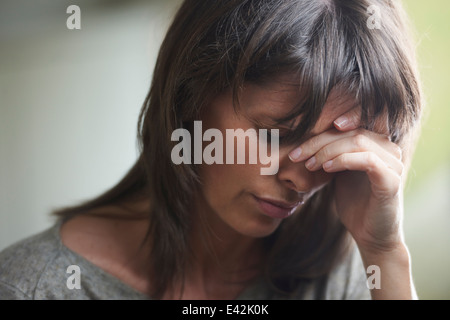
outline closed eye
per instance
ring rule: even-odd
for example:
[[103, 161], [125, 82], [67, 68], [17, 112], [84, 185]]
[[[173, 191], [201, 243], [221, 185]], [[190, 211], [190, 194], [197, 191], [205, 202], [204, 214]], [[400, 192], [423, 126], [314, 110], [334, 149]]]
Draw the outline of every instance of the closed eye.
[[[274, 139], [278, 139], [279, 145], [283, 143], [285, 137], [289, 134], [289, 130], [285, 129], [273, 128], [257, 128], [257, 134], [260, 139], [266, 139], [266, 143], [271, 144]], [[263, 129], [267, 132], [264, 134], [261, 133], [264, 132], [259, 130]]]

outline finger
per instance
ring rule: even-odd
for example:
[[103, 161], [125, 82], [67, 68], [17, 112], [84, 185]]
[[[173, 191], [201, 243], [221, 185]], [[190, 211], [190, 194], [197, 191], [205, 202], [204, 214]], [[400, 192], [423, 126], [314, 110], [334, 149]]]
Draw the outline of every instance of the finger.
[[289, 158], [294, 162], [300, 162], [308, 159], [316, 153], [326, 145], [340, 139], [347, 137], [351, 137], [357, 135], [365, 135], [383, 145], [395, 155], [401, 158], [401, 150], [398, 146], [393, 143], [385, 136], [377, 134], [371, 131], [360, 128], [358, 129], [346, 132], [340, 132], [333, 128], [313, 137], [309, 139], [293, 150], [289, 154]]
[[312, 171], [321, 170], [324, 163], [335, 158], [341, 154], [345, 153], [366, 152], [372, 152], [376, 154], [384, 161], [386, 165], [400, 175], [402, 174], [404, 166], [397, 154], [392, 154], [383, 144], [383, 146], [366, 136], [367, 135], [357, 134], [357, 135], [340, 139], [326, 145], [305, 163], [306, 168]]
[[[360, 106], [356, 106], [344, 114], [338, 117], [333, 123], [336, 129], [343, 132], [355, 129], [361, 127], [361, 115], [362, 111]], [[374, 124], [372, 130], [377, 133], [388, 136], [390, 136], [390, 132], [388, 116], [385, 110], [384, 112], [375, 119]]]
[[361, 121], [361, 108], [360, 106], [356, 106], [344, 114], [338, 117], [333, 123], [336, 129], [343, 132], [356, 129], [356, 128], [360, 127]]
[[323, 164], [324, 170], [329, 173], [338, 172], [347, 170], [354, 171], [362, 171], [366, 173], [372, 185], [372, 191], [378, 194], [393, 196], [397, 194], [401, 185], [401, 177], [387, 166], [374, 152], [358, 152], [356, 153], [345, 153]]

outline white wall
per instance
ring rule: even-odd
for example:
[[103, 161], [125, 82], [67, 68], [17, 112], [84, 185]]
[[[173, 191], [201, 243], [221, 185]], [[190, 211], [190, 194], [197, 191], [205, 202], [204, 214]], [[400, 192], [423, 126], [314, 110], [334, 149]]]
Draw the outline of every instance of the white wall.
[[[149, 87], [157, 51], [179, 1], [118, 1], [2, 0], [0, 9], [0, 250], [17, 240], [40, 231], [51, 225], [50, 210], [55, 207], [66, 205], [89, 198], [103, 191], [120, 179], [133, 163], [137, 156], [136, 137], [137, 116]], [[81, 30], [69, 30], [66, 26], [67, 15], [66, 8], [71, 4], [78, 4], [81, 10]]]

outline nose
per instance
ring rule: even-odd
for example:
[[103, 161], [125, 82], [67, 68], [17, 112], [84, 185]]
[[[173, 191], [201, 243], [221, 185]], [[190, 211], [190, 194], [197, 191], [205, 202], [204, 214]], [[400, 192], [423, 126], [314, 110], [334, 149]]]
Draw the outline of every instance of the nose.
[[330, 180], [331, 180], [332, 175], [328, 174], [321, 170], [313, 172], [309, 170], [305, 167], [305, 161], [297, 163], [294, 163], [289, 159], [288, 154], [291, 149], [287, 148], [280, 148], [279, 161], [279, 169], [277, 175], [278, 180], [287, 188], [296, 192], [309, 192], [319, 186]]

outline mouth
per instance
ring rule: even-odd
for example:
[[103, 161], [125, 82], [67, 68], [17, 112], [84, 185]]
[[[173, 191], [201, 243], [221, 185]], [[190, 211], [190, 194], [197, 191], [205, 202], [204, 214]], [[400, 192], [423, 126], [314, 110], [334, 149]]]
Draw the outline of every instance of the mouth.
[[257, 203], [260, 210], [266, 215], [273, 218], [278, 219], [284, 219], [290, 216], [294, 212], [297, 207], [303, 203], [303, 201], [291, 202], [286, 202], [286, 201], [260, 197], [253, 195], [253, 196]]

